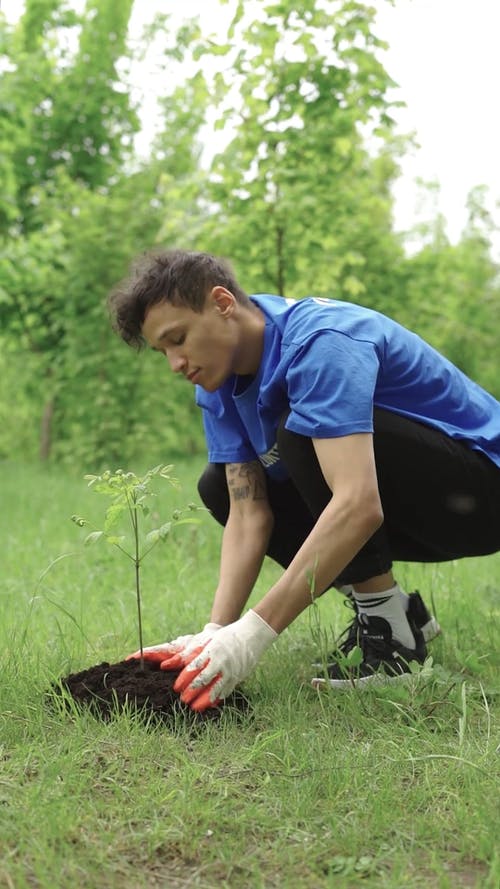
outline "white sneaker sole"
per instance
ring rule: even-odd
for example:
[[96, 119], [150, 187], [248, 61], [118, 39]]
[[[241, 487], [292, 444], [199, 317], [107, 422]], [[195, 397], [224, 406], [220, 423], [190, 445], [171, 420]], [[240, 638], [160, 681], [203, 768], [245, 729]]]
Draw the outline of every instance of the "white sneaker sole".
[[431, 641], [441, 634], [442, 631], [440, 625], [434, 616], [431, 615], [430, 620], [420, 628], [425, 642], [427, 643]]

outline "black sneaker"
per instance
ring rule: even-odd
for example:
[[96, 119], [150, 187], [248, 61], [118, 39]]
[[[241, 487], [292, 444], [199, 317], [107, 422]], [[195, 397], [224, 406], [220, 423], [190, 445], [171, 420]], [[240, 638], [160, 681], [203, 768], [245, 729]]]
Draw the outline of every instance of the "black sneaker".
[[[315, 677], [311, 682], [315, 688], [328, 683], [332, 688], [347, 689], [368, 684], [383, 684], [393, 681], [403, 681], [411, 675], [410, 662], [424, 663], [427, 653], [424, 639], [420, 630], [412, 628], [415, 637], [416, 649], [409, 649], [393, 639], [391, 625], [383, 618], [362, 614], [356, 616], [355, 640], [353, 629], [349, 627], [349, 642], [353, 642], [348, 651], [346, 643], [338, 650], [337, 661], [327, 666], [327, 677]], [[348, 664], [348, 656], [355, 646], [359, 647], [363, 657], [359, 664], [354, 665]]]
[[[429, 643], [441, 633], [441, 628], [437, 620], [427, 608], [419, 592], [409, 593], [409, 600], [407, 616], [412, 632], [419, 631], [422, 635], [425, 643]], [[358, 614], [355, 599], [346, 589], [345, 593], [346, 597], [345, 604], [349, 605], [355, 613], [351, 623], [339, 638], [336, 649], [327, 655], [326, 663], [318, 658], [312, 665], [316, 669], [333, 666], [338, 663], [339, 651], [343, 656], [347, 655], [352, 648], [358, 644]]]
[[430, 642], [441, 633], [441, 628], [437, 620], [427, 608], [419, 592], [415, 591], [409, 595], [409, 603], [407, 615], [410, 625], [412, 624], [421, 632], [426, 643]]

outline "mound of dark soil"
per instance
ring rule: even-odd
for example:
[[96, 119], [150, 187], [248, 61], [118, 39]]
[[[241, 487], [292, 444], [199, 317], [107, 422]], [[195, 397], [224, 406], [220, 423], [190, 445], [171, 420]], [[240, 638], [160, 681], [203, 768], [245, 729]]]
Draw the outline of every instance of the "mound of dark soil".
[[247, 712], [249, 703], [241, 692], [235, 692], [218, 707], [197, 713], [182, 703], [178, 694], [172, 688], [180, 671], [161, 671], [158, 664], [144, 663], [143, 671], [138, 660], [110, 664], [105, 662], [61, 679], [52, 685], [49, 696], [52, 703], [60, 702], [70, 708], [73, 701], [80, 708], [87, 708], [98, 718], [105, 720], [120, 711], [132, 712], [149, 722], [172, 724], [180, 720], [192, 723], [200, 723], [219, 719], [223, 710], [230, 708], [238, 713]]

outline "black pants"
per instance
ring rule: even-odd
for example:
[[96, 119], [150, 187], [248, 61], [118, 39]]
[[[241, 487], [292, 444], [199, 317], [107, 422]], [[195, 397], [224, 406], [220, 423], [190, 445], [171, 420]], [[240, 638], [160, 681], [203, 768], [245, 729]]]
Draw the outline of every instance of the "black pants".
[[[385, 522], [337, 578], [331, 580], [336, 586], [363, 581], [390, 570], [393, 561], [438, 562], [470, 556], [484, 555], [500, 550], [500, 469], [483, 455], [431, 428], [386, 411], [376, 409], [374, 413], [374, 447], [379, 489]], [[279, 426], [277, 439], [280, 455], [290, 475], [290, 480], [279, 482], [268, 479], [268, 495], [275, 522], [267, 554], [281, 565], [287, 567], [332, 496], [319, 466], [311, 439], [285, 430], [286, 413]], [[199, 481], [199, 492], [203, 501], [219, 523], [225, 524], [230, 509], [224, 464], [209, 464]]]

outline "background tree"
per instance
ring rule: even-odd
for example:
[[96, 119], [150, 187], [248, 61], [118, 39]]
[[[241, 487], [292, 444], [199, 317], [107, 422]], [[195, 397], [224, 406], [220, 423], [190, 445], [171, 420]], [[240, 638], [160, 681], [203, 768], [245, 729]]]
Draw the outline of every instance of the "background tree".
[[[117, 67], [124, 49], [132, 0], [122, 3], [118, 12], [111, 0], [88, 0], [84, 14], [78, 18], [62, 0], [27, 0], [24, 13], [15, 29], [4, 28], [4, 48], [10, 64], [1, 86], [0, 102], [6, 111], [6, 134], [10, 139], [9, 165], [15, 172], [11, 192], [16, 204], [5, 217], [3, 251], [2, 327], [18, 338], [23, 348], [35, 355], [39, 379], [43, 380], [44, 404], [41, 413], [40, 453], [46, 459], [50, 450], [55, 399], [59, 386], [58, 372], [66, 331], [65, 320], [69, 300], [71, 272], [63, 217], [59, 214], [47, 219], [37, 210], [47, 196], [50, 201], [61, 185], [66, 189], [70, 180], [92, 188], [104, 185], [111, 175], [119, 170], [130, 147], [131, 133], [138, 128], [138, 120], [132, 109], [127, 93], [119, 89]], [[76, 38], [77, 50], [72, 53], [66, 48]], [[79, 212], [76, 205], [70, 212]]]
[[[483, 384], [499, 395], [496, 352], [500, 321], [498, 267], [490, 256], [495, 229], [480, 188], [469, 198], [469, 221], [458, 244], [450, 244], [435, 204], [427, 221], [412, 236], [413, 255], [405, 253], [402, 237], [393, 232], [391, 187], [408, 141], [395, 137], [390, 96], [392, 81], [381, 60], [384, 44], [375, 32], [374, 9], [357, 0], [305, 0], [299, 12], [290, 1], [238, 4], [227, 34], [206, 38], [195, 21], [174, 29], [168, 16], [155, 17], [140, 40], [128, 36], [132, 1], [90, 0], [79, 15], [68, 0], [27, 0], [24, 13], [14, 28], [0, 18], [3, 75], [0, 92], [0, 456], [43, 456], [80, 465], [92, 457], [93, 466], [139, 459], [148, 465], [203, 448], [199, 414], [193, 403], [192, 391], [151, 353], [134, 355], [111, 331], [105, 307], [107, 292], [126, 272], [133, 256], [155, 244], [214, 251], [231, 259], [246, 290], [267, 290], [301, 298], [308, 294], [356, 300], [390, 314], [419, 331]], [[159, 97], [161, 125], [147, 157], [138, 158], [134, 140], [138, 125], [132, 63], [156, 41], [163, 47], [165, 92]], [[222, 131], [222, 149], [210, 159], [214, 128]]]
[[[10, 69], [3, 84], [4, 96], [18, 97], [2, 135], [11, 145], [10, 166], [15, 173], [5, 206], [0, 279], [0, 311], [5, 346], [9, 356], [4, 391], [17, 390], [17, 403], [30, 402], [40, 428], [39, 455], [83, 459], [91, 451], [98, 459], [115, 450], [123, 457], [129, 441], [138, 449], [147, 435], [147, 417], [158, 416], [158, 440], [167, 445], [173, 438], [170, 423], [164, 436], [163, 417], [168, 406], [158, 393], [155, 400], [151, 363], [137, 363], [112, 334], [105, 309], [106, 293], [127, 270], [131, 257], [155, 243], [168, 206], [169, 234], [174, 237], [182, 230], [188, 210], [180, 207], [179, 190], [187, 185], [190, 170], [196, 169], [196, 151], [180, 141], [175, 114], [186, 117], [185, 102], [175, 105], [168, 122], [176, 136], [167, 153], [161, 138], [147, 164], [132, 163], [131, 136], [138, 124], [123, 78], [126, 38], [131, 2], [121, 5], [117, 16], [111, 0], [89, 0], [81, 20], [69, 14], [62, 0], [42, 3], [30, 0], [15, 31], [5, 30], [5, 47]], [[6, 431], [0, 439], [0, 452], [11, 453], [16, 437]], [[31, 385], [19, 388], [28, 355]], [[78, 41], [72, 54], [64, 49], [69, 40], [68, 29]], [[40, 127], [36, 111], [44, 107], [44, 125]], [[185, 413], [172, 405], [171, 419]], [[29, 76], [22, 67], [29, 56]]]
[[374, 10], [360, 2], [303, 3], [299, 12], [291, 0], [279, 3], [262, 2], [257, 20], [249, 21], [240, 2], [225, 43], [206, 50], [226, 53], [227, 67], [214, 76], [214, 93], [221, 109], [219, 125], [232, 128], [234, 135], [226, 149], [215, 158], [211, 171], [214, 201], [218, 207], [217, 224], [205, 233], [214, 251], [229, 254], [246, 273], [248, 286], [299, 297], [313, 291], [318, 295], [354, 298], [362, 295], [372, 304], [388, 294], [388, 274], [402, 258], [402, 249], [391, 229], [392, 200], [389, 188], [397, 172], [396, 156], [401, 147], [392, 135], [391, 103], [387, 95], [392, 83], [377, 55], [384, 44], [373, 32]]
[[111, 0], [87, 0], [84, 12], [79, 16], [69, 8], [66, 0], [26, 0], [25, 10], [14, 29], [3, 24], [4, 51], [9, 60], [9, 67], [2, 79], [0, 99], [5, 116], [6, 132], [10, 133], [9, 154], [16, 176], [18, 218], [23, 230], [30, 229], [33, 201], [31, 189], [50, 180], [57, 169], [63, 167], [71, 178], [80, 180], [93, 187], [106, 184], [131, 154], [133, 136], [140, 126], [118, 66], [125, 54], [128, 25], [133, 0], [127, 0], [117, 5]]
[[[426, 242], [420, 251], [407, 259], [402, 269], [401, 286], [406, 302], [402, 316], [405, 321], [416, 326], [421, 334], [444, 353], [465, 372], [500, 398], [497, 347], [500, 323], [500, 268], [491, 255], [491, 241], [495, 230], [493, 221], [486, 208], [486, 193], [484, 188], [477, 187], [468, 195], [468, 221], [457, 245], [451, 244], [446, 236], [442, 219], [436, 214], [427, 225], [422, 224], [419, 234]], [[435, 192], [435, 186], [431, 186], [431, 193]]]

